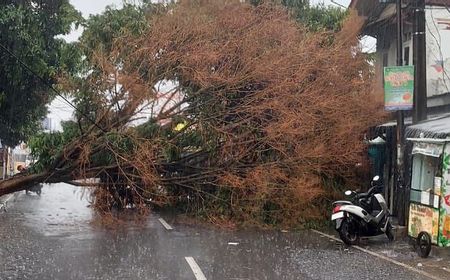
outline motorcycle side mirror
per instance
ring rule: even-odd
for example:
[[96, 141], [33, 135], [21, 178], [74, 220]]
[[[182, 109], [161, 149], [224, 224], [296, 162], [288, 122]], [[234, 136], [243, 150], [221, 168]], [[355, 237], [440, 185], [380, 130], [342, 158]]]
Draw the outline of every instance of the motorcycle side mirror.
[[379, 175], [377, 175], [373, 177], [371, 184], [372, 187], [377, 186], [379, 183], [380, 178]]
[[347, 196], [350, 196], [352, 193], [352, 191], [350, 190], [348, 190], [343, 193]]

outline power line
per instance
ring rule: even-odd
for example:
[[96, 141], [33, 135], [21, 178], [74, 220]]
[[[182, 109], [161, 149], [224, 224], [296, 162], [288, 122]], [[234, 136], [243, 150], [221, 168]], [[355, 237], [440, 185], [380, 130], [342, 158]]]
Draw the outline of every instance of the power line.
[[104, 129], [82, 111], [80, 110], [74, 105], [65, 97], [57, 90], [46, 80], [39, 75], [12, 52], [2, 44], [0, 42], [0, 47], [12, 57], [18, 61], [20, 65], [35, 76], [45, 85], [49, 88], [61, 98], [68, 104], [81, 114], [84, 117], [89, 120], [89, 121], [103, 132], [105, 133], [108, 132]]
[[450, 13], [450, 9], [447, 4], [444, 0], [440, 0], [440, 1], [447, 11]]

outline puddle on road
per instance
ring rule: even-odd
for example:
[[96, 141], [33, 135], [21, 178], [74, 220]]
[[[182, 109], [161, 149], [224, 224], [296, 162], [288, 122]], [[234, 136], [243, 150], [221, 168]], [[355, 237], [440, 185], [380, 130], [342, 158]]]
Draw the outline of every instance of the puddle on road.
[[[46, 269], [46, 277], [34, 279], [52, 279], [65, 277], [68, 273], [72, 276], [66, 279], [98, 279], [91, 276], [102, 275], [104, 279], [113, 279], [119, 275], [129, 279], [192, 279], [192, 272], [187, 269], [183, 256], [193, 256], [210, 279], [280, 279], [281, 274], [287, 279], [308, 279], [319, 273], [322, 279], [340, 279], [354, 269], [346, 264], [358, 262], [363, 271], [368, 268], [364, 262], [367, 256], [321, 236], [308, 231], [294, 232], [248, 230], [226, 231], [216, 228], [182, 225], [167, 220], [174, 228], [173, 232], [165, 230], [154, 215], [149, 217], [142, 227], [119, 227], [114, 230], [105, 230], [92, 224], [94, 213], [89, 206], [88, 193], [82, 193], [80, 188], [65, 184], [44, 185], [41, 197], [34, 194], [27, 195], [22, 191], [1, 221], [7, 223], [5, 228], [14, 230], [20, 221], [19, 234], [13, 234], [8, 239], [10, 248], [19, 255], [29, 258], [31, 265], [35, 263], [49, 262], [51, 267]], [[386, 263], [371, 258], [370, 263], [386, 269]], [[399, 267], [389, 266], [392, 275], [397, 274]], [[362, 279], [366, 275], [364, 271], [361, 275], [353, 278]], [[34, 252], [39, 252], [39, 257], [30, 255]]]
[[40, 197], [34, 193], [25, 194], [25, 192], [21, 192], [16, 198], [13, 205], [10, 208], [13, 213], [19, 216], [21, 221], [26, 225], [32, 228], [46, 236], [64, 235], [70, 232], [79, 232], [89, 230], [93, 214], [88, 202], [89, 193], [89, 189], [85, 188], [81, 189], [64, 183], [56, 184], [44, 184]]
[[[113, 228], [121, 232], [121, 226], [102, 226], [96, 220], [94, 211], [90, 206], [89, 198], [90, 194], [90, 189], [77, 187], [64, 183], [58, 183], [56, 184], [43, 184], [41, 197], [34, 193], [25, 194], [25, 192], [18, 193], [9, 208], [9, 218], [12, 223], [19, 221], [24, 225], [45, 236], [57, 236], [73, 238], [89, 238], [105, 230]], [[144, 228], [153, 228], [159, 225], [151, 216], [143, 221], [136, 222], [136, 220], [123, 222], [127, 231], [132, 231]]]

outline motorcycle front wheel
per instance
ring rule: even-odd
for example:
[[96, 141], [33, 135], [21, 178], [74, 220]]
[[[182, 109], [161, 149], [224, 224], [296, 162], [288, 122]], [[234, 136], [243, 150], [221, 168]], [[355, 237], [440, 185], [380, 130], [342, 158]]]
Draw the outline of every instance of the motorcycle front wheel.
[[339, 230], [339, 235], [341, 239], [345, 244], [350, 245], [355, 245], [359, 243], [360, 236], [357, 228], [355, 225], [352, 221], [348, 219], [344, 219]]

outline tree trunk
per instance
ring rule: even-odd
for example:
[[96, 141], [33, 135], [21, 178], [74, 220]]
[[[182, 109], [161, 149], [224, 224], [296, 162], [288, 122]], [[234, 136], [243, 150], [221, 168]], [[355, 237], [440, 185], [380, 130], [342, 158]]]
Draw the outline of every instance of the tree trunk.
[[34, 184], [44, 181], [49, 175], [48, 173], [42, 173], [38, 174], [34, 174], [20, 175], [9, 178], [0, 182], [0, 196], [11, 193], [19, 191], [24, 190], [33, 185]]
[[[77, 176], [73, 172], [73, 168], [55, 171], [48, 171], [37, 174], [30, 174], [26, 173], [22, 174], [18, 174], [8, 179], [1, 181], [0, 179], [0, 196], [11, 193], [19, 191], [25, 190], [35, 184], [40, 183], [49, 183], [70, 182], [76, 179], [80, 179], [93, 178], [97, 177], [101, 171], [109, 171], [117, 169], [117, 165], [112, 165], [110, 166], [100, 166], [91, 168], [85, 171], [84, 177], [77, 178]], [[127, 168], [129, 166], [123, 166], [123, 168]], [[89, 184], [83, 184], [86, 186]]]

